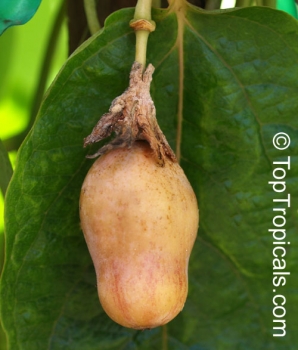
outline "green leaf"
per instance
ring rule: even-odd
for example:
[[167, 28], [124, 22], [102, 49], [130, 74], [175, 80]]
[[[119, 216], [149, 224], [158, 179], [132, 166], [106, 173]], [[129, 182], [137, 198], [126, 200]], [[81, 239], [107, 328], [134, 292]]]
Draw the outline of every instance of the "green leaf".
[[[78, 205], [81, 184], [92, 162], [84, 157], [95, 150], [82, 148], [83, 138], [88, 135], [100, 116], [108, 111], [111, 101], [127, 87], [129, 73], [134, 57], [134, 33], [129, 29], [128, 22], [133, 16], [133, 9], [124, 9], [109, 17], [103, 31], [89, 40], [71, 56], [47, 94], [34, 127], [21, 148], [14, 176], [7, 194], [6, 207], [6, 263], [1, 285], [2, 319], [9, 336], [10, 350], [33, 350], [162, 349], [217, 349], [291, 350], [298, 344], [298, 323], [297, 232], [298, 174], [297, 163], [298, 141], [298, 82], [298, 23], [285, 13], [267, 8], [247, 8], [230, 11], [206, 12], [177, 0], [170, 9], [153, 11], [157, 29], [149, 38], [148, 59], [156, 68], [152, 85], [152, 96], [155, 102], [160, 125], [181, 160], [182, 165], [196, 192], [200, 208], [200, 226], [198, 238], [190, 259], [189, 280], [189, 295], [183, 311], [165, 327], [142, 332], [126, 329], [116, 324], [105, 315], [98, 301], [95, 274], [80, 227]], [[274, 216], [286, 215], [285, 229], [288, 236], [279, 243], [291, 242], [286, 251], [286, 285], [273, 288], [273, 241]], [[286, 336], [273, 337], [273, 303], [273, 296], [285, 295]], [[268, 182], [273, 181], [274, 161], [283, 161], [291, 156], [291, 168], [286, 173], [286, 191], [277, 193]], [[273, 146], [272, 140], [278, 132], [287, 133], [291, 140], [290, 147], [282, 151]], [[273, 200], [286, 198], [291, 193], [291, 205]], [[284, 310], [276, 309], [278, 316]]]
[[24, 24], [30, 20], [33, 16], [37, 10], [40, 4], [41, 0], [1, 0], [0, 5], [0, 35], [9, 27], [15, 25], [19, 25]]
[[[8, 154], [0, 138], [0, 191], [1, 189], [0, 196], [0, 201], [2, 201], [2, 196], [4, 197], [13, 172], [12, 169]], [[4, 241], [3, 228], [0, 224], [0, 276], [2, 271], [4, 258]], [[6, 337], [4, 332], [0, 320], [0, 349], [5, 350], [6, 348]], [[1, 215], [0, 222], [2, 222], [2, 210], [0, 210]], [[1, 207], [1, 202], [0, 205]]]
[[5, 196], [6, 191], [13, 172], [11, 164], [9, 158], [8, 154], [0, 138], [0, 189], [2, 192], [3, 196]]

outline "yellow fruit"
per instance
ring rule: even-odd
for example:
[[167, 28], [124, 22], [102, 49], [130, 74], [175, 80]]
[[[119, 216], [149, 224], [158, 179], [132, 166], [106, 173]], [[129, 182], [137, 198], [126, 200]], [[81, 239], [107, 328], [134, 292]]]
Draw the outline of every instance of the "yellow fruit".
[[158, 167], [148, 142], [137, 141], [131, 149], [121, 148], [113, 150], [97, 159], [88, 173], [83, 184], [80, 199], [80, 215], [83, 232], [95, 267], [99, 299], [104, 310], [116, 322], [126, 327], [138, 329], [145, 329], [160, 326], [170, 321], [182, 310], [187, 296], [188, 286], [188, 261], [196, 237], [198, 225], [198, 209], [195, 195], [184, 173], [179, 164], [168, 160], [163, 167]]

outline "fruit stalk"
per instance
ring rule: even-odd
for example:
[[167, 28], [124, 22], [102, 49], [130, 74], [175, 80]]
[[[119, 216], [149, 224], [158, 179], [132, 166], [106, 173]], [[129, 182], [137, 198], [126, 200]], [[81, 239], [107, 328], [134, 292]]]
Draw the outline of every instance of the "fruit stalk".
[[99, 141], [109, 136], [114, 132], [117, 136], [108, 144], [99, 149], [100, 150], [93, 155], [86, 156], [90, 159], [104, 154], [113, 149], [126, 147], [131, 148], [134, 142], [140, 140], [146, 140], [152, 149], [157, 163], [163, 167], [166, 157], [176, 162], [176, 157], [160, 128], [156, 119], [156, 112], [155, 107], [150, 95], [150, 85], [154, 68], [150, 63], [144, 72], [146, 61], [146, 52], [149, 33], [155, 29], [155, 22], [151, 20], [151, 0], [138, 0], [135, 10], [134, 19], [130, 22], [130, 26], [136, 31], [136, 58], [130, 73], [130, 81], [128, 89], [121, 95], [113, 100], [108, 113], [104, 114], [94, 128], [92, 132], [84, 141], [84, 147], [91, 144]]
[[130, 26], [135, 30], [136, 36], [136, 46], [135, 61], [140, 63], [143, 67], [143, 70], [146, 66], [146, 55], [148, 38], [150, 33], [155, 30], [155, 22], [151, 20], [151, 10], [152, 0], [138, 0], [135, 10], [134, 17], [132, 21], [130, 22]]

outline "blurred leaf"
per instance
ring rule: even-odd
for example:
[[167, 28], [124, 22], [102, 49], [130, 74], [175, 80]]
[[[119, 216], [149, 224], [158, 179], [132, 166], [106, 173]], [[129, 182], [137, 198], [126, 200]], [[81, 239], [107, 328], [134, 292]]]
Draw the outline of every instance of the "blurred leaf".
[[[4, 239], [2, 223], [2, 215], [3, 213], [2, 208], [2, 204], [3, 198], [6, 192], [7, 187], [12, 175], [12, 169], [7, 152], [6, 151], [0, 138], [0, 187], [1, 191], [0, 196], [0, 216], [1, 214], [0, 223], [0, 277], [1, 275], [4, 259]], [[6, 350], [6, 339], [0, 320], [0, 350]]]
[[[57, 28], [52, 29], [61, 7], [64, 0], [43, 0], [38, 11], [32, 20], [23, 27], [14, 27], [4, 33], [0, 38], [0, 74], [1, 78], [0, 95], [0, 136], [8, 150], [17, 149], [24, 138], [23, 134], [28, 127], [30, 122], [30, 112], [33, 100], [37, 105], [36, 98], [33, 98], [42, 74], [43, 82], [45, 79], [47, 88], [67, 58], [67, 40], [66, 21], [64, 21], [62, 29], [59, 34], [59, 43], [55, 41], [55, 45], [51, 45], [52, 51], [46, 55], [46, 50], [49, 46], [51, 35]], [[44, 70], [42, 62], [51, 59], [49, 70]], [[42, 88], [38, 90], [42, 93]]]
[[[21, 148], [15, 173], [7, 194], [6, 209], [6, 263], [1, 286], [2, 318], [7, 331], [11, 350], [54, 350], [141, 349], [160, 350], [162, 342], [168, 342], [168, 349], [217, 349], [292, 350], [298, 342], [298, 319], [297, 237], [298, 173], [297, 165], [298, 141], [297, 97], [298, 89], [298, 28], [296, 20], [281, 12], [266, 8], [248, 8], [213, 13], [198, 9], [178, 0], [170, 11], [153, 11], [158, 30], [149, 36], [148, 59], [156, 68], [152, 85], [152, 95], [156, 104], [158, 120], [170, 143], [181, 157], [181, 163], [198, 196], [201, 219], [199, 234], [190, 262], [189, 298], [181, 314], [166, 327], [145, 331], [133, 331], [117, 325], [106, 316], [99, 304], [94, 271], [79, 224], [78, 203], [81, 184], [92, 162], [84, 157], [93, 150], [82, 148], [83, 138], [88, 135], [100, 116], [107, 111], [112, 100], [127, 87], [130, 68], [134, 58], [134, 34], [127, 26], [133, 15], [133, 9], [121, 10], [108, 18], [104, 31], [93, 37], [71, 56], [47, 94], [34, 127]], [[292, 194], [291, 208], [287, 208], [287, 239], [292, 243], [286, 254], [288, 277], [287, 284], [276, 291], [286, 296], [287, 335], [282, 338], [272, 337], [272, 255], [273, 237], [267, 230], [273, 228], [273, 199], [277, 197], [268, 182], [272, 180], [273, 161], [283, 161], [287, 156], [292, 156], [293, 163], [288, 174], [287, 192]], [[286, 152], [277, 151], [272, 144], [272, 137], [279, 131], [288, 133], [293, 143]]]
[[282, 10], [288, 13], [294, 17], [296, 18], [298, 17], [297, 12], [297, 6], [295, 0], [286, 0], [288, 1], [282, 0], [277, 0], [277, 6], [276, 4], [277, 9]]
[[[0, 229], [0, 277], [1, 275], [3, 265], [4, 257], [4, 236], [2, 231]], [[2, 326], [1, 318], [0, 320], [0, 349], [2, 350], [6, 350], [7, 348], [6, 336]], [[0, 195], [0, 201], [2, 200], [1, 196], [1, 192]]]
[[37, 10], [40, 4], [41, 0], [1, 0], [0, 5], [0, 35], [9, 27], [15, 25], [20, 25], [25, 23], [31, 19]]
[[14, 31], [8, 31], [5, 35], [1, 36], [0, 37], [0, 73], [1, 78], [0, 93], [0, 97], [2, 97], [2, 95], [5, 91], [5, 88], [7, 88], [4, 83], [6, 82], [7, 77], [14, 50], [15, 39], [15, 35]]
[[[3, 235], [4, 227], [4, 199], [1, 189], [0, 191], [0, 235]], [[12, 167], [14, 170], [16, 158], [16, 152], [9, 152], [9, 159]], [[0, 246], [1, 248], [1, 243]], [[0, 259], [1, 261], [1, 257]], [[1, 262], [0, 265], [1, 266]], [[1, 271], [1, 267], [0, 268]], [[1, 346], [0, 348], [1, 350]]]
[[0, 138], [0, 188], [3, 194], [4, 197], [10, 180], [12, 175], [12, 167], [9, 158], [8, 154], [1, 140]]

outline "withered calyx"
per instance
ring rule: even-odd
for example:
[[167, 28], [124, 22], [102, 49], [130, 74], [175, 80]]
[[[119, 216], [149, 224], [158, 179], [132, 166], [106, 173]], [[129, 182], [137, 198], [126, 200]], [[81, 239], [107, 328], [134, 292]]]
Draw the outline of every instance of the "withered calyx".
[[130, 81], [129, 86], [123, 94], [113, 100], [108, 113], [104, 114], [93, 129], [91, 134], [84, 139], [84, 147], [97, 142], [109, 136], [114, 132], [116, 136], [112, 141], [99, 149], [95, 154], [87, 156], [89, 158], [94, 158], [116, 148], [125, 147], [130, 148], [135, 141], [140, 140], [145, 140], [149, 143], [158, 164], [164, 166], [166, 156], [173, 162], [177, 161], [174, 153], [168, 143], [165, 136], [158, 125], [156, 117], [156, 110], [150, 94], [150, 85], [154, 68], [150, 63], [144, 73], [142, 65], [138, 62], [134, 62], [130, 74]]

